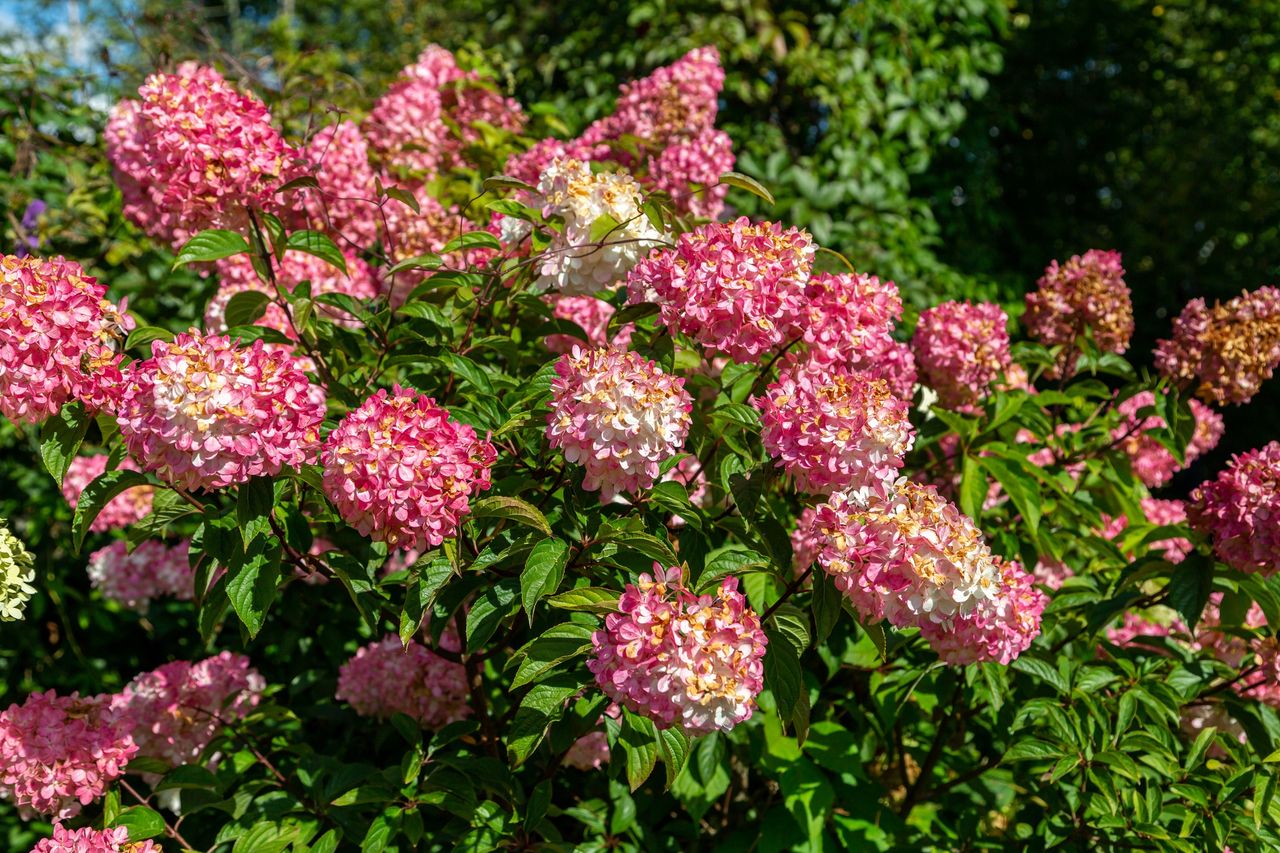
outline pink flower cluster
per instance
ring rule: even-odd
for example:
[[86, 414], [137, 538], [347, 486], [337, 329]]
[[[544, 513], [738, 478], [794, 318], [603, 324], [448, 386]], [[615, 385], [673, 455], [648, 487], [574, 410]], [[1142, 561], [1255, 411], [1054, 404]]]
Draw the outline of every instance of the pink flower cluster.
[[420, 549], [437, 546], [456, 531], [463, 517], [470, 511], [469, 498], [490, 487], [490, 471], [497, 454], [490, 441], [478, 438], [473, 427], [453, 420], [433, 399], [396, 386], [390, 395], [383, 388], [346, 416], [329, 435], [322, 455], [324, 490], [344, 520], [362, 534], [384, 542], [392, 549]]
[[[327, 293], [345, 294], [359, 301], [372, 300], [378, 296], [380, 288], [373, 270], [368, 263], [349, 251], [344, 252], [347, 274], [313, 254], [290, 250], [273, 270], [277, 282], [290, 293], [303, 282], [310, 282], [312, 297]], [[276, 297], [275, 289], [259, 277], [248, 255], [240, 254], [217, 261], [215, 265], [221, 285], [205, 309], [204, 320], [206, 331], [220, 335], [227, 331], [225, 312], [228, 304], [235, 294], [248, 291], [262, 292], [274, 301]], [[293, 340], [297, 340], [297, 334], [283, 308], [273, 301], [255, 324], [273, 328]], [[317, 304], [318, 313], [336, 323], [352, 329], [359, 325], [355, 318], [335, 307]]]
[[133, 320], [105, 298], [106, 289], [75, 263], [64, 259], [19, 258], [6, 255], [0, 258], [0, 413], [16, 423], [37, 423], [58, 412], [70, 400], [82, 400], [91, 412], [111, 405], [121, 379], [120, 360], [116, 345], [133, 326]]
[[1280, 365], [1280, 288], [1265, 286], [1209, 308], [1203, 299], [1192, 299], [1174, 321], [1172, 338], [1159, 341], [1155, 351], [1156, 366], [1162, 374], [1192, 388], [1201, 399], [1218, 405], [1247, 403]]
[[411, 641], [405, 647], [395, 635], [388, 635], [384, 639], [362, 647], [340, 668], [336, 698], [349, 703], [359, 715], [385, 719], [401, 712], [417, 721], [423, 728], [434, 730], [467, 717], [471, 712], [465, 668], [460, 664], [444, 659], [417, 641]]
[[662, 323], [695, 339], [708, 348], [739, 362], [754, 362], [798, 334], [809, 315], [806, 294], [815, 249], [808, 233], [794, 228], [785, 230], [777, 223], [752, 224], [744, 217], [729, 223], [710, 223], [679, 236], [675, 248], [654, 252], [634, 267], [628, 277], [629, 299], [634, 303], [649, 301], [660, 304]]
[[123, 101], [114, 108], [106, 129], [106, 151], [125, 199], [125, 214], [151, 235], [178, 246], [197, 231], [207, 228], [239, 228], [245, 223], [247, 209], [270, 210], [277, 208], [276, 188], [302, 174], [300, 156], [272, 125], [267, 107], [254, 96], [241, 93], [212, 68], [184, 62], [174, 74], [153, 74], [139, 90], [140, 102]]
[[763, 447], [794, 480], [799, 491], [824, 494], [843, 489], [877, 488], [895, 480], [914, 439], [914, 430], [909, 422], [907, 402], [893, 395], [886, 381], [839, 366], [824, 368], [816, 364], [788, 359], [780, 371], [779, 379], [767, 387], [765, 394], [750, 401], [761, 413]]
[[153, 671], [138, 675], [113, 700], [113, 707], [132, 722], [134, 739], [140, 756], [158, 759], [174, 767], [197, 761], [227, 723], [244, 718], [258, 703], [266, 683], [246, 657], [224, 651], [217, 655], [194, 663], [181, 660], [165, 664]]
[[1180, 465], [1170, 450], [1148, 433], [1154, 430], [1166, 429], [1167, 425], [1163, 418], [1155, 414], [1139, 417], [1141, 410], [1155, 407], [1156, 399], [1154, 391], [1143, 391], [1122, 401], [1117, 408], [1122, 420], [1112, 431], [1112, 438], [1130, 459], [1134, 471], [1147, 487], [1155, 488], [1166, 484], [1176, 473], [1192, 463], [1196, 458], [1213, 449], [1221, 438], [1224, 428], [1222, 416], [1197, 400], [1191, 400], [1190, 405], [1195, 421], [1195, 430], [1184, 452], [1185, 462]]
[[601, 492], [602, 501], [611, 500], [621, 492], [636, 492], [653, 486], [660, 474], [660, 464], [681, 449], [691, 423], [692, 398], [684, 389], [684, 379], [667, 375], [655, 363], [632, 352], [604, 348], [584, 351], [577, 347], [557, 361], [546, 434], [551, 446], [563, 449], [567, 461], [585, 466], [584, 490]]
[[1158, 621], [1149, 615], [1126, 611], [1120, 624], [1109, 627], [1106, 632], [1107, 641], [1118, 646], [1132, 645], [1137, 637], [1164, 638], [1176, 634], [1185, 636], [1189, 634], [1187, 627], [1180, 619], [1173, 617], [1163, 621]]
[[938, 494], [935, 488], [901, 479], [886, 498], [838, 492], [813, 512], [810, 537], [821, 546], [815, 559], [865, 619], [886, 620], [898, 627], [916, 626], [943, 660], [956, 665], [986, 660], [1007, 663], [1023, 652], [1040, 632], [1040, 616], [1048, 599], [1034, 587], [1034, 579], [1017, 565], [994, 556], [971, 520]]
[[[154, 489], [150, 486], [138, 486], [121, 493], [111, 500], [99, 513], [90, 526], [90, 532], [100, 532], [111, 529], [128, 527], [151, 513]], [[107, 470], [109, 457], [103, 453], [92, 456], [75, 458], [71, 463], [63, 480], [61, 491], [69, 506], [74, 510], [85, 487]], [[124, 470], [138, 470], [136, 464], [126, 456], [117, 467]]]
[[611, 347], [618, 349], [627, 349], [635, 326], [629, 323], [618, 329], [611, 340], [607, 336], [608, 322], [616, 311], [611, 304], [593, 296], [573, 296], [549, 295], [545, 298], [551, 303], [553, 317], [570, 321], [578, 325], [589, 336], [587, 341], [569, 334], [556, 334], [547, 336], [545, 344], [554, 353], [569, 354], [575, 346], [587, 348]]
[[[1157, 526], [1172, 526], [1185, 524], [1187, 520], [1186, 504], [1182, 501], [1145, 498], [1141, 500], [1141, 507], [1148, 523]], [[1192, 543], [1186, 537], [1175, 537], [1151, 542], [1149, 548], [1155, 551], [1163, 551], [1166, 559], [1175, 564], [1182, 562], [1193, 548]]]
[[293, 220], [296, 226], [333, 234], [341, 246], [352, 244], [359, 248], [368, 248], [377, 242], [380, 229], [379, 205], [376, 194], [376, 176], [369, 160], [369, 145], [359, 127], [352, 121], [343, 121], [319, 130], [307, 144], [302, 155], [307, 164], [307, 170], [316, 180], [318, 187], [299, 191], [303, 210], [294, 212]]
[[194, 573], [189, 564], [187, 541], [171, 548], [156, 540], [145, 540], [130, 553], [125, 542], [118, 540], [90, 555], [87, 570], [91, 584], [107, 599], [116, 601], [136, 612], [146, 612], [152, 598], [171, 597], [185, 601], [194, 598]]
[[55, 824], [52, 837], [39, 840], [29, 853], [163, 853], [163, 849], [150, 840], [139, 842], [130, 842], [127, 828], [123, 826], [100, 830], [89, 827], [74, 830], [68, 829], [59, 824]]
[[1011, 366], [1010, 342], [1007, 330], [1008, 317], [997, 304], [949, 301], [942, 303], [921, 313], [912, 341], [913, 352], [924, 383], [935, 390], [941, 407], [961, 411], [973, 411], [989, 391], [990, 386]]
[[605, 627], [592, 635], [595, 657], [587, 662], [601, 689], [615, 701], [653, 720], [659, 728], [679, 726], [692, 735], [728, 730], [752, 717], [756, 696], [763, 687], [763, 660], [767, 640], [758, 618], [738, 589], [737, 578], [725, 578], [715, 595], [696, 596], [684, 585], [681, 568], [664, 569], [655, 563], [653, 575], [641, 574], [636, 584], [627, 584], [618, 604], [619, 612], [606, 616]]
[[1088, 328], [1100, 350], [1122, 354], [1127, 348], [1134, 329], [1134, 322], [1130, 292], [1123, 279], [1124, 273], [1120, 254], [1113, 251], [1090, 250], [1082, 256], [1073, 256], [1062, 266], [1053, 260], [1038, 282], [1038, 289], [1027, 294], [1023, 320], [1031, 337], [1048, 346], [1066, 345], [1067, 349], [1055, 370], [1068, 376], [1074, 372], [1075, 340]]
[[131, 454], [145, 470], [156, 472], [165, 481], [184, 489], [215, 489], [245, 482], [256, 476], [273, 476], [286, 466], [296, 467], [313, 460], [319, 445], [319, 426], [325, 415], [324, 389], [310, 383], [294, 357], [281, 351], [268, 351], [261, 340], [241, 349], [226, 337], [193, 332], [178, 335], [172, 343], [152, 342], [152, 358], [133, 364], [118, 415], [119, 428]]
[[480, 74], [461, 70], [450, 52], [436, 45], [429, 45], [415, 63], [405, 68], [398, 79], [375, 103], [363, 126], [369, 144], [387, 167], [426, 181], [440, 173], [465, 165], [465, 149], [482, 138], [476, 124], [481, 122], [502, 130], [517, 132], [524, 127], [526, 118], [519, 104], [496, 93]]
[[[386, 223], [389, 260], [394, 264], [427, 254], [440, 254], [445, 246], [463, 233], [474, 229], [473, 224], [455, 208], [446, 209], [430, 195], [419, 193], [415, 197], [419, 204], [418, 212], [397, 200], [388, 201], [383, 208]], [[387, 283], [391, 305], [398, 308], [416, 287], [432, 275], [431, 271], [412, 269], [395, 274], [395, 280]], [[450, 253], [442, 257], [449, 267], [478, 266], [487, 263], [494, 254], [493, 249], [480, 247]]]
[[13, 704], [0, 715], [0, 792], [25, 814], [37, 813], [63, 819], [75, 816], [83, 807], [104, 794], [107, 784], [124, 774], [126, 764], [139, 750], [131, 735], [132, 720], [111, 705], [111, 696], [80, 697], [77, 693], [62, 697], [51, 691], [30, 694], [21, 705]]
[[903, 303], [897, 287], [892, 281], [882, 281], [876, 276], [857, 273], [840, 274], [814, 273], [805, 286], [806, 314], [799, 326], [802, 337], [813, 360], [826, 364], [843, 364], [847, 366], [867, 369], [890, 349], [895, 322], [902, 317]]
[[1273, 441], [1261, 448], [1235, 456], [1216, 479], [1204, 483], [1192, 492], [1188, 513], [1193, 526], [1211, 539], [1216, 553], [1223, 562], [1241, 571], [1271, 575], [1280, 570], [1280, 441]]

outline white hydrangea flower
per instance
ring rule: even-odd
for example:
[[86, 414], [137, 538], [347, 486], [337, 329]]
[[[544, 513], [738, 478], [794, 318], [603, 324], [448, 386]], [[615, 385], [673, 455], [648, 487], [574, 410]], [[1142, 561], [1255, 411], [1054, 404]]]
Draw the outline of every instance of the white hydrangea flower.
[[[639, 184], [625, 171], [592, 173], [589, 164], [579, 160], [557, 158], [542, 174], [538, 188], [542, 197], [544, 216], [562, 216], [565, 225], [544, 253], [539, 287], [571, 295], [592, 295], [621, 281], [629, 270], [655, 246], [664, 243], [663, 238], [642, 211], [644, 201]], [[602, 234], [592, 235], [595, 224], [610, 221], [617, 224]]]

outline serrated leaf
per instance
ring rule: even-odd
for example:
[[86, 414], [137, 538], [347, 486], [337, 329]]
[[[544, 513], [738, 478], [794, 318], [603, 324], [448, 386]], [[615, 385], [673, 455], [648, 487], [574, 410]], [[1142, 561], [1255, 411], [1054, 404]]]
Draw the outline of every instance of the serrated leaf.
[[138, 842], [161, 835], [165, 830], [165, 822], [160, 814], [146, 806], [138, 805], [123, 810], [116, 816], [112, 825], [126, 828], [130, 842]]
[[307, 230], [293, 232], [287, 236], [286, 245], [287, 250], [299, 251], [318, 257], [344, 273], [348, 273], [345, 257], [333, 240], [323, 233]]
[[130, 470], [119, 469], [105, 472], [87, 485], [80, 495], [74, 513], [72, 525], [72, 539], [75, 552], [79, 552], [90, 526], [105, 506], [115, 497], [130, 488], [149, 484], [148, 480], [141, 472]]
[[416, 214], [420, 214], [421, 210], [420, 205], [413, 193], [405, 189], [398, 187], [385, 187], [383, 191], [386, 197], [393, 199], [400, 202], [408, 207]]
[[1056, 668], [1047, 662], [1039, 658], [1024, 654], [1011, 663], [1011, 668], [1029, 675], [1052, 686], [1059, 693], [1068, 693], [1068, 685]]
[[765, 686], [773, 695], [780, 718], [785, 722], [790, 722], [803, 687], [803, 675], [797, 653], [789, 641], [776, 631], [767, 631], [768, 642], [764, 663], [764, 678]]
[[484, 249], [501, 250], [502, 246], [497, 237], [488, 231], [471, 231], [449, 241], [440, 251], [440, 255], [447, 255], [459, 251], [475, 249]]
[[438, 269], [443, 263], [442, 257], [435, 254], [424, 254], [407, 258], [395, 264], [386, 271], [386, 275], [393, 275], [399, 272], [410, 269]]
[[274, 490], [272, 480], [268, 477], [257, 477], [239, 486], [236, 505], [237, 523], [243, 543], [247, 545], [259, 536], [266, 536], [270, 531], [270, 517], [274, 504]]
[[772, 206], [777, 203], [769, 190], [753, 178], [738, 172], [730, 171], [720, 176], [719, 183], [744, 190], [760, 198]]
[[1028, 738], [1019, 741], [1009, 748], [1002, 757], [1002, 761], [1012, 762], [1025, 760], [1059, 759], [1065, 751], [1060, 747], [1043, 740], [1034, 738]]
[[234, 255], [251, 251], [248, 242], [237, 232], [226, 230], [213, 229], [199, 232], [187, 241], [179, 252], [173, 264], [173, 269], [189, 263], [214, 261]]
[[266, 615], [277, 595], [280, 576], [280, 547], [274, 538], [260, 537], [252, 542], [243, 552], [238, 553], [227, 568], [226, 591], [232, 607], [252, 638], [256, 636], [264, 624]]
[[1212, 561], [1197, 553], [1193, 553], [1175, 567], [1172, 577], [1167, 586], [1169, 605], [1177, 611], [1190, 630], [1194, 631], [1212, 591], [1214, 568]]
[[149, 354], [149, 344], [157, 340], [169, 342], [173, 340], [174, 334], [168, 330], [153, 326], [141, 326], [133, 329], [126, 338], [125, 350], [130, 350], [136, 347], [148, 347]]
[[488, 586], [485, 590], [472, 604], [466, 618], [466, 649], [469, 653], [477, 651], [493, 636], [503, 619], [514, 613], [519, 605], [519, 580], [515, 578], [506, 578]]
[[538, 746], [551, 723], [563, 717], [567, 700], [582, 689], [583, 683], [579, 676], [569, 673], [559, 673], [533, 686], [520, 702], [506, 735], [508, 757], [513, 767], [521, 765]]
[[587, 652], [591, 647], [591, 637], [594, 631], [590, 626], [569, 622], [554, 626], [527, 643], [512, 656], [512, 661], [518, 661], [517, 672], [510, 685], [513, 690], [541, 679], [554, 670], [557, 665]]
[[270, 297], [266, 293], [256, 290], [246, 290], [233, 295], [227, 303], [225, 311], [226, 325], [231, 327], [255, 324], [265, 313]]
[[491, 518], [499, 518], [511, 520], [539, 531], [548, 536], [552, 536], [552, 530], [545, 516], [536, 508], [527, 502], [517, 498], [502, 496], [495, 496], [481, 499], [472, 504], [471, 517], [476, 520]]
[[569, 545], [562, 540], [554, 538], [542, 540], [536, 544], [526, 560], [524, 569], [520, 577], [520, 582], [522, 606], [528, 615], [530, 624], [532, 624], [534, 609], [538, 600], [547, 595], [554, 593], [563, 579], [569, 552]]
[[92, 418], [88, 416], [80, 402], [72, 402], [47, 419], [41, 427], [40, 440], [40, 454], [45, 467], [61, 488], [67, 471], [77, 455]]
[[688, 761], [690, 750], [690, 742], [688, 736], [679, 726], [658, 731], [658, 744], [660, 753], [666, 769], [666, 780], [665, 789], [670, 789]]
[[616, 612], [619, 598], [619, 592], [599, 587], [579, 587], [544, 599], [546, 603], [555, 608], [573, 611], [606, 614]]
[[624, 707], [622, 723], [617, 742], [622, 747], [625, 758], [626, 774], [631, 791], [637, 790], [647, 779], [654, 769], [659, 753], [657, 729], [652, 721], [647, 718], [635, 714]]

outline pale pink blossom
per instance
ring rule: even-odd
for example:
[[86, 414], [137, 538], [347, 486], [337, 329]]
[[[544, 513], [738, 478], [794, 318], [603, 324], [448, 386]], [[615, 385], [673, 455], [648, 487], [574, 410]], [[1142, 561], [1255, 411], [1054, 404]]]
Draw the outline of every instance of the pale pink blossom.
[[52, 837], [39, 840], [29, 853], [163, 853], [163, 849], [152, 841], [130, 842], [127, 828], [122, 826], [100, 830], [89, 827], [71, 830], [58, 823], [54, 825]]
[[403, 645], [399, 638], [392, 634], [381, 640], [362, 647], [340, 668], [336, 698], [350, 704], [358, 715], [386, 719], [397, 713], [407, 714], [424, 728], [434, 730], [469, 716], [467, 676], [463, 665], [445, 659], [415, 640]]
[[992, 385], [1011, 365], [1007, 315], [999, 306], [991, 303], [952, 302], [942, 303], [921, 313], [912, 341], [913, 353], [923, 381], [938, 394], [938, 402], [945, 408], [970, 412], [988, 395]]
[[87, 569], [91, 584], [107, 599], [116, 601], [132, 610], [145, 613], [152, 599], [168, 597], [189, 602], [194, 596], [194, 572], [188, 561], [189, 543], [183, 542], [171, 548], [156, 540], [144, 540], [131, 553], [124, 541], [118, 540], [90, 554]]

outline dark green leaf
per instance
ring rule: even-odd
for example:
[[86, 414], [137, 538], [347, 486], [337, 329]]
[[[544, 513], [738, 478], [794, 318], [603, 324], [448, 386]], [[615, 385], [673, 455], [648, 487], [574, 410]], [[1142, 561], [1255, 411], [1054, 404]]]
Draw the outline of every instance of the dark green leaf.
[[270, 301], [268, 294], [257, 290], [246, 290], [233, 295], [227, 303], [225, 312], [226, 324], [229, 327], [252, 325], [263, 316]]
[[542, 532], [548, 536], [552, 536], [552, 530], [544, 515], [537, 509], [527, 502], [517, 498], [502, 496], [495, 496], [481, 499], [472, 504], [471, 518], [477, 520], [491, 518], [499, 518], [508, 519]]
[[250, 246], [239, 233], [226, 230], [206, 230], [196, 234], [181, 248], [173, 264], [173, 270], [187, 263], [214, 261], [237, 254], [250, 252]]
[[72, 402], [62, 407], [60, 411], [48, 418], [42, 426], [40, 437], [40, 452], [45, 468], [53, 477], [60, 487], [67, 472], [78, 452], [89, 425], [92, 420], [86, 413], [82, 404], [78, 402]]
[[303, 230], [289, 234], [286, 243], [287, 249], [306, 253], [322, 259], [345, 274], [348, 273], [345, 257], [337, 245], [327, 235], [315, 231]]
[[528, 556], [520, 580], [522, 604], [532, 625], [534, 608], [538, 600], [549, 594], [554, 594], [562, 580], [568, 559], [569, 547], [563, 540], [552, 538], [538, 542]]
[[558, 673], [532, 687], [521, 701], [506, 733], [507, 751], [512, 766], [520, 766], [540, 743], [549, 725], [563, 716], [567, 700], [582, 689], [583, 681], [574, 673]]
[[251, 637], [256, 636], [265, 621], [266, 614], [276, 598], [280, 576], [280, 545], [274, 538], [260, 537], [252, 542], [242, 553], [238, 553], [227, 568], [226, 589], [232, 606]]
[[165, 824], [161, 815], [155, 811], [145, 806], [139, 805], [122, 810], [115, 819], [112, 826], [121, 826], [127, 829], [130, 842], [138, 842], [161, 835], [165, 830]]
[[617, 743], [624, 751], [627, 780], [632, 791], [637, 790], [651, 774], [657, 760], [659, 752], [657, 731], [653, 722], [624, 708], [622, 723]]
[[515, 578], [505, 578], [487, 587], [482, 595], [473, 602], [466, 618], [466, 649], [469, 653], [477, 651], [493, 636], [501, 622], [518, 608], [520, 581]]
[[115, 497], [130, 488], [149, 484], [147, 478], [138, 471], [118, 469], [105, 472], [87, 485], [80, 496], [74, 513], [72, 525], [72, 537], [74, 550], [78, 553], [90, 526], [104, 507]]
[[243, 541], [246, 546], [259, 536], [264, 536], [270, 532], [270, 518], [274, 504], [274, 491], [272, 479], [265, 477], [256, 477], [238, 487], [236, 508], [238, 527]]

